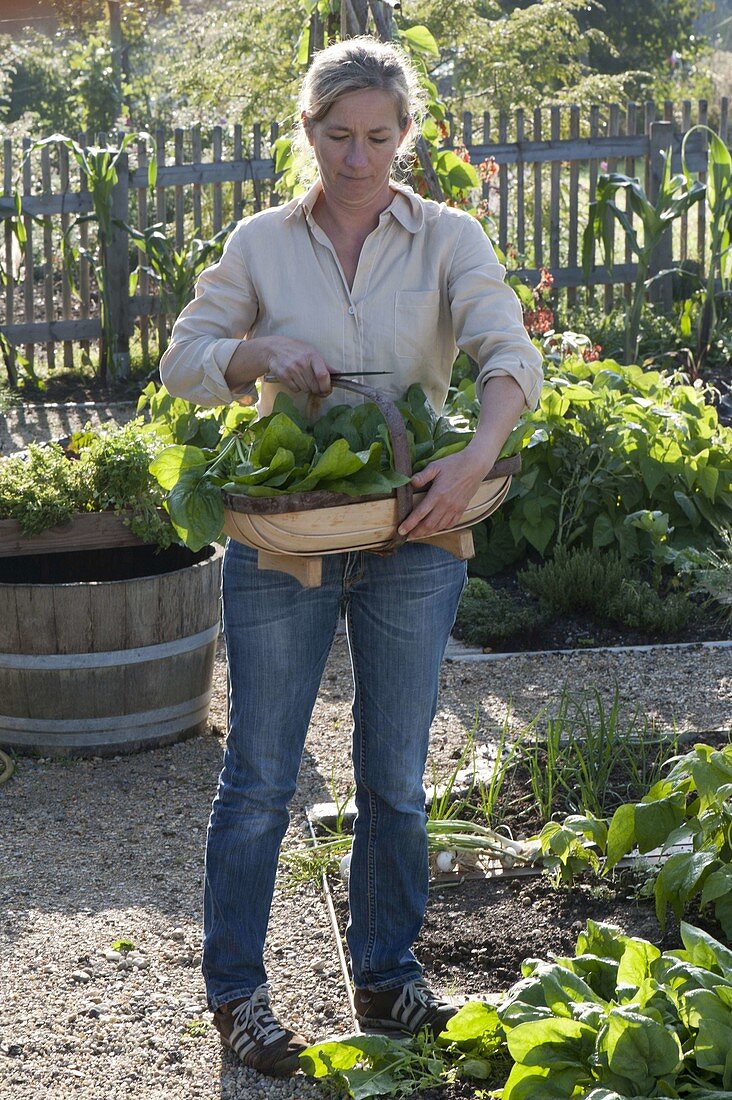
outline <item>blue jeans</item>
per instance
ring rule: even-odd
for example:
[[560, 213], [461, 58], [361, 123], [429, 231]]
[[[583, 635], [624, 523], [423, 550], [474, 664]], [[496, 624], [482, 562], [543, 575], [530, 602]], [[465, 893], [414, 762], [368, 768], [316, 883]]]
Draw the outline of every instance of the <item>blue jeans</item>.
[[412, 949], [423, 919], [429, 891], [424, 776], [430, 726], [436, 711], [440, 666], [465, 580], [465, 564], [440, 548], [414, 543], [386, 556], [363, 552], [324, 556], [322, 587], [306, 589], [286, 573], [257, 569], [256, 552], [230, 539], [226, 549], [223, 573], [224, 630], [229, 666], [229, 728], [223, 765], [208, 827], [205, 870], [203, 970], [210, 1009], [252, 993], [266, 978], [263, 953], [280, 845], [289, 821], [288, 805], [294, 794], [305, 737], [343, 602], [354, 680], [352, 753], [357, 807], [350, 876], [347, 938], [355, 986], [378, 990], [396, 987], [422, 975]]

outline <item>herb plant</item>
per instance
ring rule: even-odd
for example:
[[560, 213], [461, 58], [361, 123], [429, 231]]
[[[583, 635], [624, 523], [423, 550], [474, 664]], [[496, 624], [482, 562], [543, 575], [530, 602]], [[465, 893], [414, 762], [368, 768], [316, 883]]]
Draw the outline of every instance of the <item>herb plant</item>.
[[84, 509], [86, 489], [80, 476], [80, 466], [68, 460], [62, 448], [56, 444], [30, 444], [27, 457], [15, 456], [4, 459], [0, 464], [0, 519], [15, 519], [19, 524], [23, 535], [30, 536], [52, 527], [68, 522], [74, 513]]
[[517, 638], [529, 639], [537, 635], [548, 622], [551, 615], [537, 604], [533, 606], [520, 605], [511, 594], [493, 588], [482, 578], [470, 578], [459, 606], [454, 632], [455, 636], [470, 644], [490, 648], [498, 648], [508, 645]]
[[150, 462], [160, 450], [160, 443], [153, 434], [144, 431], [139, 423], [134, 422], [121, 428], [115, 426], [98, 430], [85, 429], [72, 435], [65, 451], [59, 444], [29, 445], [27, 456], [17, 455], [0, 462], [0, 519], [16, 519], [24, 535], [31, 536], [70, 521], [74, 513], [113, 511], [122, 516], [132, 532], [144, 541], [166, 547], [177, 540], [163, 509], [164, 495], [149, 471]]
[[537, 598], [546, 615], [583, 613], [600, 622], [609, 622], [653, 636], [673, 636], [683, 629], [692, 615], [693, 606], [683, 593], [661, 593], [640, 576], [639, 568], [623, 559], [614, 551], [598, 552], [588, 548], [569, 549], [559, 546], [552, 560], [541, 565], [532, 564], [518, 574], [519, 585]]

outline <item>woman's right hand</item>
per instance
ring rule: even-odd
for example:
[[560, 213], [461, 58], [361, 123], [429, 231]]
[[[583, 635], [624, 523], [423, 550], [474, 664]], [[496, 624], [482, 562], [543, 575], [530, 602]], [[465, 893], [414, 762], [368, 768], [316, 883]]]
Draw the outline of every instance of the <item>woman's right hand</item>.
[[301, 392], [324, 396], [331, 392], [332, 386], [330, 370], [322, 357], [314, 347], [302, 341], [283, 336], [264, 336], [241, 340], [225, 372], [226, 383], [234, 390], [251, 384], [258, 377], [267, 375], [294, 393]]
[[265, 373], [294, 393], [304, 392], [325, 396], [331, 392], [332, 386], [330, 370], [319, 352], [309, 344], [283, 336], [261, 337], [268, 344], [266, 357], [267, 367]]

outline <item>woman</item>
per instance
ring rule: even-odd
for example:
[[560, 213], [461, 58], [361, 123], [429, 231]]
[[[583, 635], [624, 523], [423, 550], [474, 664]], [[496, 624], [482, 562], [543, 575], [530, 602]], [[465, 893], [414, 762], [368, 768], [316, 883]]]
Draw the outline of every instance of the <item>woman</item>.
[[364, 1029], [410, 1034], [426, 1026], [439, 1032], [455, 1010], [428, 990], [412, 948], [424, 916], [428, 885], [424, 774], [430, 726], [436, 710], [439, 668], [465, 580], [465, 565], [437, 546], [413, 541], [455, 524], [525, 407], [535, 407], [541, 387], [541, 360], [523, 328], [520, 306], [479, 223], [466, 214], [421, 198], [389, 177], [395, 158], [413, 138], [422, 109], [418, 79], [408, 60], [395, 47], [363, 38], [335, 44], [317, 55], [301, 88], [299, 141], [317, 164], [317, 179], [304, 197], [245, 219], [234, 229], [219, 263], [201, 274], [194, 299], [179, 316], [160, 373], [170, 392], [207, 406], [256, 399], [255, 381], [262, 378], [259, 412], [265, 416], [282, 388], [303, 406], [358, 400], [346, 392], [332, 396], [331, 372], [388, 371], [381, 389], [397, 398], [418, 381], [437, 411], [445, 400], [457, 344], [478, 361], [482, 413], [475, 437], [463, 452], [435, 462], [413, 478], [414, 487], [429, 490], [399, 528], [409, 539], [395, 554], [345, 553], [324, 557], [322, 587], [307, 590], [285, 573], [257, 569], [256, 552], [232, 540], [227, 543], [223, 575], [224, 629], [230, 673], [229, 730], [223, 766], [209, 824], [205, 868], [203, 972], [215, 1025], [244, 1063], [270, 1075], [293, 1072], [305, 1040], [279, 1024], [270, 1007], [262, 956], [278, 857], [306, 733], [343, 600], [354, 676], [353, 751], [357, 810], [351, 867], [347, 935], [359, 1022]]

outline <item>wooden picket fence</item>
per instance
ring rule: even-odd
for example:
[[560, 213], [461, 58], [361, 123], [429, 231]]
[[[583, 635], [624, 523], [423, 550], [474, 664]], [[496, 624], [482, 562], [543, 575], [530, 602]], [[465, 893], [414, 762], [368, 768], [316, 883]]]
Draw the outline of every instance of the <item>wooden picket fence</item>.
[[[694, 124], [708, 122], [708, 104], [701, 99], [692, 112], [692, 102], [596, 105], [585, 115], [575, 105], [499, 114], [451, 118], [446, 147], [465, 147], [473, 164], [483, 166], [483, 202], [495, 225], [495, 238], [521, 276], [534, 283], [545, 266], [571, 307], [584, 283], [581, 267], [581, 235], [599, 172], [616, 170], [640, 178], [650, 196], [657, 194], [663, 169], [663, 151], [672, 147], [674, 171], [679, 169], [682, 138]], [[12, 348], [19, 347], [32, 364], [40, 345], [52, 370], [59, 343], [64, 366], [72, 366], [75, 343], [87, 352], [101, 334], [97, 291], [89, 262], [81, 257], [74, 285], [60, 260], [60, 240], [78, 216], [90, 212], [93, 206], [83, 173], [63, 143], [34, 150], [29, 136], [19, 149], [6, 139], [3, 150], [3, 192], [0, 215], [6, 218], [0, 248], [0, 265], [6, 273], [5, 287], [0, 287], [0, 332]], [[199, 127], [156, 132], [157, 186], [148, 188], [148, 145], [141, 139], [120, 158], [113, 216], [141, 229], [162, 222], [178, 249], [194, 236], [209, 237], [234, 220], [277, 203], [272, 149], [278, 125], [244, 134], [241, 125], [213, 127], [205, 139]], [[116, 229], [109, 251], [107, 273], [113, 304], [114, 327], [123, 348], [137, 324], [144, 358], [150, 358], [153, 338], [159, 352], [165, 347], [172, 319], [164, 315], [143, 253], [132, 246], [125, 230]], [[652, 273], [683, 260], [704, 261], [706, 228], [704, 204], [699, 204], [680, 220], [675, 232], [656, 253]], [[610, 271], [598, 266], [588, 280], [590, 296], [602, 286], [604, 307], [609, 309], [636, 275], [629, 244], [618, 230], [616, 254], [619, 260]], [[706, 137], [697, 131], [686, 145], [688, 168], [705, 181]], [[20, 254], [10, 224], [16, 191], [21, 193], [26, 242]], [[716, 130], [729, 145], [729, 102], [723, 98], [715, 110]], [[86, 249], [94, 246], [94, 221], [83, 221], [75, 230], [77, 242]], [[107, 135], [76, 135], [81, 146], [107, 143]], [[670, 307], [671, 280], [657, 283], [660, 300]], [[130, 268], [141, 267], [135, 293], [129, 294]]]

